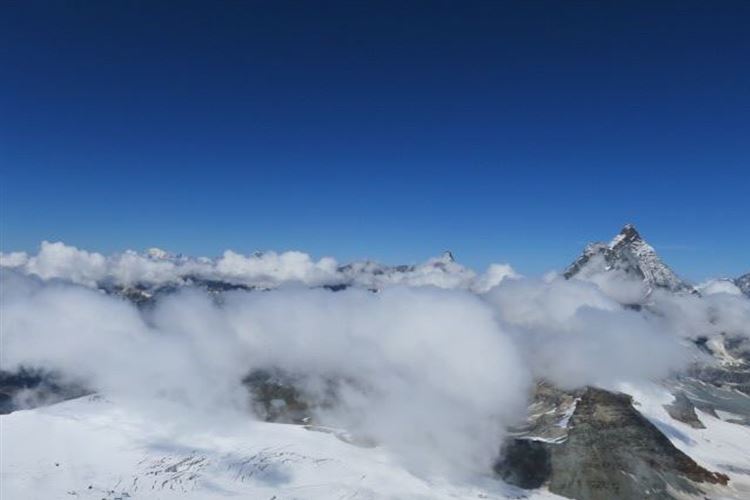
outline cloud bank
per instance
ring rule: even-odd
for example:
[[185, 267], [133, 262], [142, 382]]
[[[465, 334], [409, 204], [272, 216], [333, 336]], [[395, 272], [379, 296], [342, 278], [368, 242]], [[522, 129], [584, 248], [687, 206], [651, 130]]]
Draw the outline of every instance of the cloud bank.
[[[552, 275], [542, 281], [520, 277], [508, 265], [493, 265], [481, 276], [445, 255], [416, 266], [388, 267], [369, 262], [341, 266], [331, 258], [315, 260], [300, 252], [268, 253], [245, 256], [228, 251], [218, 259], [189, 258], [152, 250], [144, 254], [129, 252], [107, 257], [57, 243], [43, 243], [38, 255], [2, 254], [0, 280], [1, 368], [10, 371], [27, 366], [56, 371], [110, 397], [128, 402], [163, 419], [186, 420], [195, 424], [224, 415], [248, 415], [252, 406], [242, 379], [254, 370], [278, 370], [294, 375], [300, 389], [313, 398], [326, 399], [331, 380], [336, 382], [335, 403], [315, 408], [318, 420], [383, 444], [415, 471], [467, 474], [485, 471], [495, 457], [507, 428], [522, 420], [533, 380], [544, 378], [566, 388], [666, 376], [695, 359], [694, 337], [718, 335], [750, 336], [750, 299], [721, 290], [701, 296], [656, 292], [615, 273], [568, 280]], [[234, 290], [217, 297], [199, 288], [186, 286], [159, 297], [152, 308], [139, 308], [122, 298], [103, 291], [104, 283], [188, 283], [193, 275], [209, 279], [227, 279], [270, 291]], [[340, 283], [353, 285], [336, 293], [319, 286]]]
[[293, 251], [279, 253], [271, 251], [244, 255], [227, 249], [220, 258], [194, 258], [170, 254], [155, 247], [142, 254], [131, 250], [109, 256], [83, 250], [58, 242], [44, 241], [36, 255], [29, 255], [23, 252], [0, 253], [0, 267], [13, 269], [48, 280], [59, 279], [90, 287], [106, 283], [122, 286], [145, 285], [155, 286], [181, 284], [195, 278], [213, 280], [222, 280], [255, 288], [275, 288], [286, 283], [296, 283], [311, 286], [336, 285], [352, 285], [376, 289], [396, 285], [419, 286], [433, 286], [441, 288], [458, 288], [485, 291], [506, 278], [519, 276], [508, 264], [493, 264], [481, 275], [455, 262], [449, 253], [421, 264], [406, 266], [388, 266], [369, 261], [341, 265], [334, 259], [327, 256], [316, 261], [306, 253]]

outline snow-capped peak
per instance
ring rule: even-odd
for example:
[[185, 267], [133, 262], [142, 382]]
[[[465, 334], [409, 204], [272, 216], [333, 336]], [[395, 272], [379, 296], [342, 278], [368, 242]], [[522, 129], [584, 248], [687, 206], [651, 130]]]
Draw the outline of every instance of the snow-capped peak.
[[640, 235], [633, 224], [626, 224], [618, 234], [611, 240], [609, 244], [609, 248], [612, 249], [618, 248], [624, 245], [630, 244], [637, 241], [643, 241]]
[[580, 274], [579, 277], [596, 275], [602, 272], [617, 271], [643, 281], [651, 287], [663, 288], [673, 291], [694, 291], [693, 287], [682, 280], [660, 259], [654, 248], [643, 239], [633, 224], [627, 224], [622, 229], [608, 244], [600, 243], [589, 244], [579, 258], [567, 268], [564, 275], [567, 279]]

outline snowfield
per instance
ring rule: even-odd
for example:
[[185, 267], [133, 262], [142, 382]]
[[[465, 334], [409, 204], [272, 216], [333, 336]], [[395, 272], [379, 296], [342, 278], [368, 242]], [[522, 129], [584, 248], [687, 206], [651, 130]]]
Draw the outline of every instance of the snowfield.
[[509, 486], [488, 475], [463, 484], [444, 478], [423, 478], [411, 473], [382, 447], [362, 447], [347, 443], [333, 433], [311, 431], [302, 426], [259, 422], [250, 419], [230, 422], [223, 420], [208, 432], [204, 429], [177, 433], [171, 425], [149, 419], [101, 396], [87, 396], [47, 407], [15, 412], [1, 417], [2, 435], [2, 481], [0, 496], [3, 500], [66, 499], [181, 499], [213, 500], [221, 498], [272, 499], [398, 499], [515, 498], [548, 499], [561, 497], [542, 491], [529, 493]]

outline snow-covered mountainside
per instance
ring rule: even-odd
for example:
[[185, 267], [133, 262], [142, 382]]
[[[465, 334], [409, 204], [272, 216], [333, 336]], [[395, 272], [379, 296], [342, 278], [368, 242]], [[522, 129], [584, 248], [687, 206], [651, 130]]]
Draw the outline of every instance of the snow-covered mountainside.
[[644, 240], [633, 225], [628, 224], [608, 243], [593, 243], [588, 245], [581, 256], [566, 269], [564, 275], [567, 279], [578, 275], [589, 276], [603, 272], [618, 271], [628, 276], [637, 278], [652, 287], [661, 288], [671, 291], [692, 291], [693, 287], [678, 277], [659, 257], [653, 247]]
[[[649, 448], [648, 438], [632, 433], [639, 427], [616, 420], [597, 454], [587, 456], [588, 444], [576, 442], [575, 454], [564, 449], [565, 437], [550, 445], [553, 455], [549, 469], [537, 461], [529, 463], [529, 452], [518, 453], [515, 467], [528, 468], [535, 474], [553, 475], [553, 488], [561, 490], [561, 497], [536, 484], [529, 491], [506, 484], [489, 475], [455, 483], [445, 478], [415, 475], [384, 447], [352, 443], [344, 430], [242, 420], [221, 420], [197, 432], [178, 423], [152, 419], [129, 406], [98, 396], [87, 396], [51, 406], [16, 412], [2, 417], [2, 431], [0, 496], [4, 499], [45, 500], [56, 498], [77, 498], [94, 500], [179, 499], [214, 500], [230, 497], [268, 499], [341, 499], [358, 498], [381, 499], [501, 499], [604, 498], [595, 492], [612, 491], [607, 485], [608, 463], [602, 453], [620, 452], [621, 467], [637, 463], [638, 450]], [[620, 494], [606, 498], [641, 498], [641, 475], [648, 471], [652, 488], [672, 483], [678, 498], [694, 498], [698, 490], [711, 498], [745, 499], [750, 493], [750, 428], [730, 423], [708, 413], [698, 412], [706, 427], [699, 429], [672, 419], [663, 407], [671, 400], [669, 391], [654, 385], [619, 387], [635, 397], [631, 420], [640, 412], [670, 440], [674, 457], [693, 457], [687, 464], [696, 471], [687, 474], [711, 474], [700, 470], [716, 470], [730, 481], [726, 487], [721, 475], [710, 482], [697, 483], [699, 490], [656, 463], [621, 475]], [[566, 415], [558, 425], [567, 436], [572, 426], [607, 425], [607, 413], [599, 413], [600, 424], [588, 423], [589, 417]], [[592, 471], [575, 463], [589, 461], [602, 468], [599, 477], [589, 477]], [[603, 439], [589, 427], [579, 438]], [[654, 489], [649, 497], [666, 498], [666, 490]], [[614, 432], [629, 428], [621, 438], [645, 442], [622, 442]], [[586, 495], [591, 486], [602, 488]]]
[[251, 420], [219, 420], [198, 432], [171, 422], [153, 420], [126, 405], [98, 396], [87, 396], [48, 407], [16, 412], [2, 417], [2, 474], [0, 484], [0, 497], [4, 499], [43, 500], [71, 498], [97, 500], [175, 499], [214, 500], [228, 498], [269, 499], [395, 499], [516, 498], [543, 499], [560, 498], [543, 491], [525, 494], [488, 476], [467, 484], [456, 484], [437, 478], [423, 478], [415, 475], [384, 448], [352, 444], [344, 432], [334, 429], [260, 422]]

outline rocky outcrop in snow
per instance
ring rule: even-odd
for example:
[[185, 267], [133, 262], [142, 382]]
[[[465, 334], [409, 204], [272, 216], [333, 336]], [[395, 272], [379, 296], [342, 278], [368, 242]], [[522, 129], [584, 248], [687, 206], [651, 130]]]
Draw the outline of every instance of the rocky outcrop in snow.
[[[700, 494], [706, 485], [726, 485], [729, 479], [726, 475], [705, 469], [673, 445], [659, 429], [633, 407], [630, 395], [589, 387], [579, 391], [572, 414], [566, 422], [565, 439], [559, 442], [538, 440], [531, 436], [513, 441], [505, 446], [502, 457], [495, 466], [496, 472], [508, 482], [526, 488], [546, 485], [551, 493], [581, 500], [653, 498], [664, 499]], [[549, 397], [549, 389], [540, 393]]]

